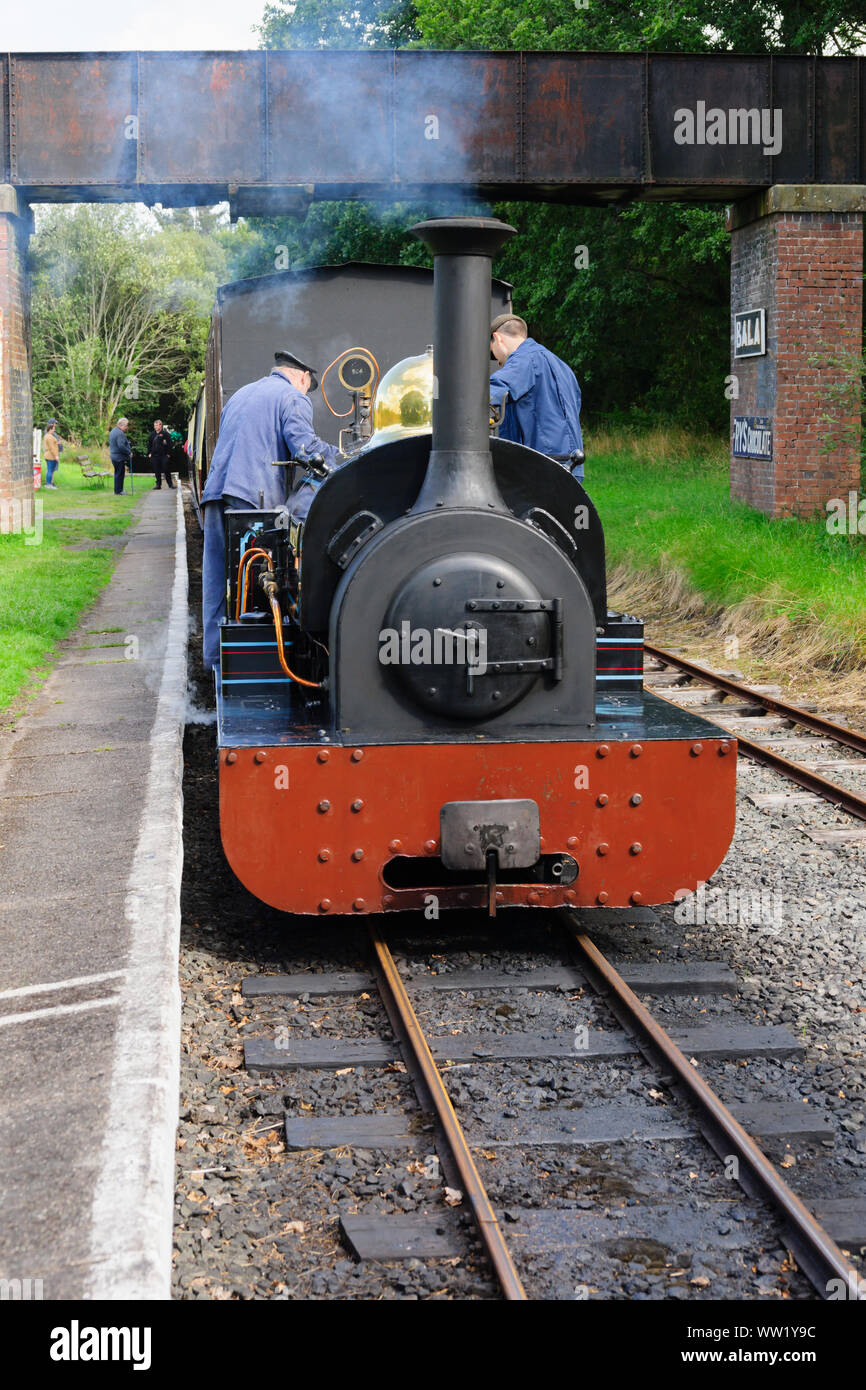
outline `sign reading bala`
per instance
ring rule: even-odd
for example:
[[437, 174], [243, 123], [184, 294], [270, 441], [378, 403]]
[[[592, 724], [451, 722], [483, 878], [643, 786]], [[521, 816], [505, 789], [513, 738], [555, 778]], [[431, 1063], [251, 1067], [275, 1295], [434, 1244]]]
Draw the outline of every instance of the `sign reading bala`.
[[735, 416], [734, 420], [732, 453], [734, 457], [772, 460], [772, 429], [770, 419], [765, 417], [745, 417]]
[[739, 312], [734, 314], [734, 359], [766, 354], [765, 310], [761, 308]]

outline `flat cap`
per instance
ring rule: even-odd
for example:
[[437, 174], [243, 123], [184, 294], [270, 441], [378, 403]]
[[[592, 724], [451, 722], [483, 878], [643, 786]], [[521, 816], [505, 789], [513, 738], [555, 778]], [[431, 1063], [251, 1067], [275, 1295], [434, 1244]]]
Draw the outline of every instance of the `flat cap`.
[[[505, 324], [510, 322], [522, 325], [524, 336], [528, 336], [528, 329], [525, 321], [520, 317], [512, 312], [507, 312], [499, 315], [494, 319], [491, 325], [491, 336], [502, 328]], [[494, 361], [497, 360], [491, 348], [490, 358]]]
[[278, 350], [274, 355], [275, 365], [280, 366], [289, 366], [301, 371], [310, 372], [311, 382], [310, 390], [315, 391], [318, 386], [318, 371], [305, 363], [292, 353], [286, 350]]
[[522, 326], [524, 333], [528, 333], [527, 323], [519, 316], [512, 312], [507, 312], [499, 315], [494, 319], [491, 325], [491, 335], [502, 328], [505, 323], [512, 322]]

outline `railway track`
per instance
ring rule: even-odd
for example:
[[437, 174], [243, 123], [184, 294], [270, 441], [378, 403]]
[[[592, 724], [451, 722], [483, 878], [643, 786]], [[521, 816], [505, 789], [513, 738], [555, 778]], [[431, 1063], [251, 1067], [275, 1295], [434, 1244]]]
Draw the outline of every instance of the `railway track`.
[[[644, 650], [658, 665], [647, 669], [647, 688], [676, 704], [683, 704], [682, 696], [707, 695], [707, 702], [701, 705], [701, 713], [736, 735], [740, 754], [783, 775], [813, 797], [822, 799], [855, 818], [866, 823], [866, 796], [823, 775], [831, 771], [866, 773], [866, 734], [849, 728], [779, 698], [775, 688], [753, 688], [727, 674], [714, 671], [671, 652], [647, 643]], [[809, 760], [822, 745], [848, 749], [862, 756], [855, 761], [826, 757]], [[775, 742], [759, 741], [741, 732], [745, 726], [757, 733], [764, 719], [773, 721], [767, 732], [769, 736], [781, 731], [782, 737]], [[769, 794], [755, 803], [766, 809], [784, 802], [785, 798]], [[866, 832], [857, 830], [846, 837], [841, 835], [823, 837], [860, 841], [866, 838]], [[738, 701], [733, 707], [720, 702], [714, 709], [711, 700], [715, 691], [724, 700]], [[664, 674], [678, 672], [677, 683], [661, 687]], [[749, 715], [749, 709], [765, 713]]]
[[[447, 1189], [464, 1199], [502, 1296], [515, 1302], [528, 1297], [520, 1265], [527, 1249], [545, 1255], [545, 1243], [573, 1239], [594, 1220], [599, 1244], [606, 1244], [598, 1216], [554, 1206], [541, 1212], [507, 1210], [507, 1227], [486, 1189], [475, 1156], [501, 1144], [552, 1144], [572, 1153], [620, 1141], [636, 1145], [699, 1132], [747, 1194], [773, 1210], [783, 1229], [785, 1245], [820, 1297], [833, 1279], [856, 1289], [857, 1274], [828, 1231], [793, 1192], [754, 1137], [795, 1140], [816, 1123], [801, 1104], [726, 1105], [700, 1074], [699, 1066], [712, 1059], [787, 1057], [797, 1054], [797, 1041], [784, 1029], [751, 1026], [663, 1029], [635, 993], [729, 993], [735, 985], [730, 971], [716, 963], [645, 965], [617, 970], [588, 935], [580, 914], [556, 914], [563, 963], [504, 973], [489, 969], [447, 970], [433, 976], [404, 978], [381, 926], [370, 928], [370, 972], [248, 976], [242, 988], [247, 1001], [361, 995], [375, 982], [397, 1040], [320, 1037], [277, 1043], [273, 1037], [249, 1037], [245, 1043], [245, 1067], [254, 1072], [406, 1066], [422, 1114], [436, 1117], [436, 1148]], [[663, 1092], [654, 1088], [655, 1107], [578, 1103], [573, 1110], [529, 1112], [527, 1126], [500, 1126], [498, 1138], [465, 1132], [448, 1081], [497, 1062], [537, 1062], [540, 1057], [581, 1068], [622, 1058], [650, 1063], [677, 1106], [657, 1105]], [[595, 1005], [611, 1011], [622, 1032], [605, 1023], [588, 1028], [579, 1048], [568, 1033], [431, 1033], [423, 1025], [424, 998], [494, 992], [505, 1016], [515, 1011], [506, 1001], [527, 987], [535, 992], [592, 989]], [[358, 1259], [442, 1258], [462, 1248], [448, 1220], [437, 1214], [361, 1213], [341, 1217], [344, 1240]], [[420, 1137], [404, 1115], [286, 1116], [285, 1131], [290, 1151], [335, 1147], [413, 1151]], [[472, 953], [480, 963], [490, 939], [478, 928]], [[601, 909], [592, 920], [611, 921], [618, 915]], [[636, 1245], [652, 1245], [639, 1224]], [[701, 1233], [689, 1236], [698, 1249]]]

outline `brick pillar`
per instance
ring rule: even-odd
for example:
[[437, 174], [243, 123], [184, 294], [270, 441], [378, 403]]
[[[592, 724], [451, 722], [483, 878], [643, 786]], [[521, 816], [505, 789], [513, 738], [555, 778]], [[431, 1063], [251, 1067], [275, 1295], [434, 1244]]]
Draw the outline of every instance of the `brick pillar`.
[[30, 279], [26, 262], [28, 242], [32, 224], [30, 209], [20, 202], [14, 188], [0, 184], [0, 522], [12, 506], [24, 504], [25, 516], [29, 514], [33, 497], [30, 302]]
[[[773, 516], [823, 514], [829, 497], [847, 498], [849, 489], [860, 489], [860, 397], [858, 368], [861, 351], [863, 251], [863, 211], [866, 207], [866, 186], [776, 185], [729, 208], [732, 266], [731, 297], [731, 372], [737, 379], [739, 395], [731, 400], [731, 495]], [[735, 417], [768, 418], [772, 429], [772, 458], [734, 458]], [[734, 359], [734, 316], [738, 311], [766, 309], [766, 355]]]

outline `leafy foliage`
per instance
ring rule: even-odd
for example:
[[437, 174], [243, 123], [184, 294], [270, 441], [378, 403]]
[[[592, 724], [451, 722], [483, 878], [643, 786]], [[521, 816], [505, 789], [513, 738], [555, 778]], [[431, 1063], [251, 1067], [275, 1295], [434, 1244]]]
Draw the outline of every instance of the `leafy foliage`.
[[201, 351], [202, 323], [206, 318], [203, 265], [192, 263], [190, 246], [176, 234], [157, 235], [136, 210], [82, 204], [71, 209], [57, 206], [43, 215], [30, 252], [34, 274], [33, 309], [34, 406], [37, 418], [54, 414], [61, 422], [61, 430], [86, 443], [103, 442], [112, 423], [124, 412], [133, 420], [152, 418], [162, 395], [174, 396], [180, 406], [192, 356]]
[[61, 432], [85, 444], [101, 444], [120, 413], [129, 416], [137, 443], [157, 415], [182, 424], [201, 382], [211, 309], [216, 288], [259, 240], [255, 232], [245, 226], [229, 229], [225, 213], [214, 210], [153, 211], [97, 205], [80, 205], [43, 210], [31, 245], [34, 403], [36, 420], [53, 415], [61, 422]]
[[566, 49], [611, 51], [638, 50], [693, 52], [714, 51], [813, 53], [857, 53], [866, 39], [866, 15], [861, 4], [847, 0], [752, 0], [748, 5], [739, 0], [646, 0], [636, 4], [629, 0], [590, 0], [584, 9], [572, 0], [462, 0], [458, 7], [449, 0], [416, 0], [417, 28], [425, 45], [446, 48]]
[[412, 0], [359, 0], [348, 6], [344, 0], [273, 0], [265, 6], [262, 23], [258, 28], [262, 48], [323, 48], [402, 47], [417, 36], [415, 27], [416, 7]]

